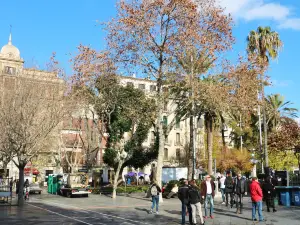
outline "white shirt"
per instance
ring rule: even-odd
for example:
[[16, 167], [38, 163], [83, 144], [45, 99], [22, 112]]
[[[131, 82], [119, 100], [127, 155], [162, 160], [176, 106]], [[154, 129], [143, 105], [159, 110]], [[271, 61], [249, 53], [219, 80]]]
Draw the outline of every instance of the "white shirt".
[[210, 181], [206, 181], [207, 191], [206, 195], [207, 194], [212, 194], [212, 189], [211, 182]]
[[225, 188], [225, 181], [226, 177], [222, 177], [221, 179], [220, 177], [220, 188]]

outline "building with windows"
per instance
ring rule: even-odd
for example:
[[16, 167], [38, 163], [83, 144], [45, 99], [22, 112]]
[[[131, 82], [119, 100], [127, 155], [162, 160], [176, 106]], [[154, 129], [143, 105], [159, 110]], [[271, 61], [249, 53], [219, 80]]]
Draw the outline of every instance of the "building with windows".
[[[0, 55], [0, 97], [3, 98], [13, 92], [18, 85], [31, 85], [34, 87], [38, 87], [43, 91], [46, 96], [49, 94], [54, 93], [58, 94], [60, 91], [59, 87], [64, 83], [55, 73], [29, 68], [24, 68], [24, 61], [21, 57], [20, 52], [18, 48], [12, 44], [12, 36], [10, 33], [8, 43], [1, 48]], [[50, 158], [45, 161], [46, 166], [43, 169], [43, 171], [38, 171], [30, 162], [25, 168], [25, 176], [29, 175], [33, 177], [40, 173], [44, 173], [47, 171], [55, 171], [55, 164]], [[7, 175], [16, 179], [19, 175], [19, 171], [12, 161], [8, 164], [7, 171]], [[0, 161], [0, 176], [4, 171], [2, 167], [2, 163]]]

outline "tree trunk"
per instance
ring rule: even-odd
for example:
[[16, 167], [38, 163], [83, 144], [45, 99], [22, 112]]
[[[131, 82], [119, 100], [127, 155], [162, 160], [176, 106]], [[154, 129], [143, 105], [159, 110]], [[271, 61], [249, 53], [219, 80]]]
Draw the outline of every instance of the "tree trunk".
[[116, 197], [116, 193], [118, 185], [118, 181], [120, 172], [123, 164], [125, 162], [122, 160], [120, 160], [118, 164], [118, 166], [115, 172], [114, 180], [113, 185], [113, 189], [112, 198], [115, 199]]
[[193, 178], [193, 139], [194, 141], [193, 136], [193, 126], [194, 126], [193, 122], [193, 118], [191, 115], [190, 120], [190, 133], [189, 148], [188, 155], [189, 153], [188, 162], [188, 180], [194, 179]]
[[213, 119], [211, 115], [207, 115], [206, 118], [206, 123], [207, 135], [207, 139], [208, 157], [208, 174], [211, 175], [213, 174], [213, 161], [212, 157], [213, 149]]
[[18, 191], [19, 189], [18, 196], [18, 204], [19, 206], [23, 206], [24, 204], [24, 193], [23, 195], [24, 189], [24, 169], [26, 164], [19, 162], [19, 184]]
[[[164, 154], [165, 138], [162, 120], [163, 118], [163, 107], [164, 101], [162, 92], [161, 88], [163, 87], [161, 85], [160, 88], [158, 84], [158, 105], [157, 123], [159, 139], [159, 145], [157, 162], [156, 171], [156, 179], [157, 183], [161, 188], [162, 184], [162, 171]], [[160, 194], [160, 202], [164, 201], [163, 200], [162, 197], [162, 194]]]
[[264, 136], [264, 156], [265, 166], [267, 167], [269, 166], [268, 157], [267, 143], [268, 139], [267, 131], [268, 125], [267, 127], [266, 110], [265, 98], [264, 83], [264, 75], [261, 75], [262, 89], [262, 100], [263, 116], [263, 120]]

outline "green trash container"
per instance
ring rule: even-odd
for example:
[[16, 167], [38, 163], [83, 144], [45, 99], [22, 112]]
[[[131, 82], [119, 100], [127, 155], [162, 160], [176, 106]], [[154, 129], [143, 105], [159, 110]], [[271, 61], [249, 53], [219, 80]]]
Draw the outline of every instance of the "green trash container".
[[53, 176], [54, 175], [50, 174], [48, 176], [48, 184], [47, 182], [48, 188], [48, 193], [50, 193], [51, 195], [52, 191], [52, 184]]

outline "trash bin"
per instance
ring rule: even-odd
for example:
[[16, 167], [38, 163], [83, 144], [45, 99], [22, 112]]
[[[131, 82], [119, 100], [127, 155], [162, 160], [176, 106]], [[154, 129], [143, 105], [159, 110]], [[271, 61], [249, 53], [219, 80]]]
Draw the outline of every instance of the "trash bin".
[[280, 192], [280, 197], [282, 205], [289, 207], [290, 207], [291, 203], [290, 199], [290, 195], [289, 191], [284, 191]]
[[294, 194], [294, 205], [296, 206], [300, 206], [300, 191], [296, 191]]

